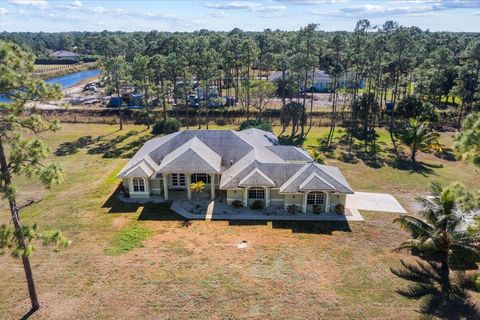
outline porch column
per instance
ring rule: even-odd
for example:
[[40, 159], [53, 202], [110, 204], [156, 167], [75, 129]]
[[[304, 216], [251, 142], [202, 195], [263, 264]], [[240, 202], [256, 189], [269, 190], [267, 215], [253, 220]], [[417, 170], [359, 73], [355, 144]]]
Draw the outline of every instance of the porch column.
[[210, 178], [211, 182], [210, 181], [211, 189], [211, 199], [213, 200], [215, 197], [215, 174], [210, 174]]
[[330, 211], [330, 193], [326, 192], [325, 194], [326, 196], [325, 198], [326, 210], [325, 209], [326, 213], [329, 213]]
[[185, 174], [186, 181], [187, 193], [187, 199], [190, 200], [191, 200], [191, 192], [190, 188], [191, 182], [191, 174]]
[[243, 191], [243, 206], [246, 207], [248, 206], [248, 188], [244, 188]]
[[270, 206], [270, 188], [265, 188], [265, 206], [268, 207]]
[[162, 174], [163, 176], [163, 181], [164, 195], [164, 199], [167, 200], [168, 200], [168, 174]]
[[304, 193], [302, 195], [302, 213], [306, 213], [307, 207], [307, 195], [308, 194]]

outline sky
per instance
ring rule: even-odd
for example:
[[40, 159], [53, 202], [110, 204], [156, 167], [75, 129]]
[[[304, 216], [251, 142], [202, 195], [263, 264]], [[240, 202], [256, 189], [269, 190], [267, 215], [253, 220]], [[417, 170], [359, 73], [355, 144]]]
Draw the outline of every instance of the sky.
[[39, 31], [50, 32], [73, 31], [148, 31], [152, 30], [165, 31], [192, 31], [202, 29], [218, 31], [227, 31], [237, 27], [247, 31], [257, 31], [267, 29], [296, 30], [310, 23], [319, 24], [319, 29], [328, 31], [343, 30], [352, 31], [358, 19], [369, 19], [373, 25], [381, 25], [388, 20], [394, 20], [405, 26], [415, 26], [433, 31], [459, 31], [480, 32], [480, 0], [299, 0], [179, 0], [175, 1], [159, 0], [124, 0], [120, 1], [108, 0], [104, 1], [88, 0], [0, 0], [0, 31]]

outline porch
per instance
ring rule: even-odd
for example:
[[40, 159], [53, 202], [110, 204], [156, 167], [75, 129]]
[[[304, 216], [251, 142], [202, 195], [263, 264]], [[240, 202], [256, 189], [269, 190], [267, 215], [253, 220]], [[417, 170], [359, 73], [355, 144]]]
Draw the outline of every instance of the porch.
[[205, 200], [197, 202], [181, 200], [172, 201], [171, 209], [187, 219], [192, 220], [251, 220], [274, 221], [364, 221], [358, 210], [353, 210], [345, 209], [345, 213], [340, 215], [332, 212], [327, 213], [325, 212], [319, 214], [311, 213], [291, 213], [284, 209], [284, 206], [274, 205], [258, 210], [254, 210], [248, 207], [235, 208], [223, 201], [215, 200]]

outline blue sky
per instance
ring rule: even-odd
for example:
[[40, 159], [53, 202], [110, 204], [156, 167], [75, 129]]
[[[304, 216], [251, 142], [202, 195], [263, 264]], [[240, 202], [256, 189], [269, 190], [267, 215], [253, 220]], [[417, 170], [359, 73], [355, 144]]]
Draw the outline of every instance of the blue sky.
[[434, 31], [480, 31], [480, 0], [362, 0], [240, 0], [236, 1], [222, 0], [179, 0], [175, 1], [157, 0], [144, 1], [140, 0], [107, 1], [85, 0], [0, 0], [0, 31], [96, 31], [107, 30], [140, 31], [156, 30], [163, 31], [192, 31], [200, 29], [219, 30], [230, 30], [236, 27], [246, 30], [262, 30], [266, 28], [288, 30], [296, 30], [309, 23], [318, 23], [321, 30], [353, 30], [357, 20], [363, 18], [369, 19], [374, 25], [380, 25], [387, 20], [394, 20], [405, 26], [416, 26]]

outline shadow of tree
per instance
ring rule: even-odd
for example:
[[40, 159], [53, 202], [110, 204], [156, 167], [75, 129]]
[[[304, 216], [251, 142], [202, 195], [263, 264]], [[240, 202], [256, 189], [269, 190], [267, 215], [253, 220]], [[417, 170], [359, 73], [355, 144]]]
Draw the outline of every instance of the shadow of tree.
[[103, 158], [116, 158], [121, 157], [128, 158], [132, 157], [145, 142], [153, 137], [151, 134], [147, 134], [125, 145], [121, 145], [125, 140], [145, 131], [140, 132], [133, 130], [122, 135], [118, 135], [108, 140], [104, 139], [111, 134], [99, 136], [95, 138], [89, 135], [81, 137], [74, 141], [62, 143], [56, 150], [54, 153], [57, 156], [65, 156], [77, 153], [80, 149], [85, 148], [90, 155], [101, 154]]
[[455, 161], [457, 160], [455, 155], [452, 149], [450, 148], [444, 148], [441, 152], [437, 152], [433, 154], [438, 158], [449, 161]]
[[89, 136], [85, 136], [81, 137], [74, 141], [70, 142], [65, 142], [59, 145], [59, 147], [55, 150], [54, 154], [57, 156], [64, 156], [71, 155], [76, 153], [80, 150], [78, 149], [84, 148], [90, 145], [92, 145], [98, 142], [102, 139], [102, 136], [101, 136], [94, 138], [92, 136], [88, 135]]
[[439, 262], [420, 260], [417, 259], [412, 262], [408, 262], [401, 260], [402, 268], [391, 268], [391, 272], [399, 278], [409, 281], [410, 285], [405, 288], [396, 290], [398, 294], [409, 299], [420, 300], [420, 313], [426, 316], [434, 316], [435, 318], [456, 320], [463, 319], [480, 319], [480, 311], [477, 306], [473, 303], [467, 290], [472, 290], [476, 291], [474, 282], [472, 278], [463, 273], [447, 278], [441, 276], [441, 266]]
[[426, 176], [433, 174], [434, 174], [434, 168], [439, 168], [443, 166], [441, 165], [430, 164], [423, 162], [413, 162], [404, 158], [400, 158], [398, 159], [394, 159], [388, 164], [392, 167], [396, 169], [406, 171], [410, 171], [410, 173], [417, 173]]
[[139, 133], [138, 131], [132, 130], [123, 135], [119, 135], [109, 140], [102, 142], [91, 148], [86, 152], [89, 154], [102, 154], [104, 158], [114, 158], [119, 157], [122, 153], [122, 147], [118, 147], [123, 141]]
[[303, 138], [298, 135], [297, 135], [293, 137], [287, 136], [279, 136], [278, 138], [279, 142], [281, 145], [285, 145], [302, 146], [305, 140], [305, 138]]

